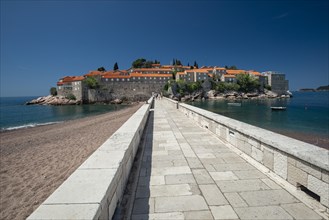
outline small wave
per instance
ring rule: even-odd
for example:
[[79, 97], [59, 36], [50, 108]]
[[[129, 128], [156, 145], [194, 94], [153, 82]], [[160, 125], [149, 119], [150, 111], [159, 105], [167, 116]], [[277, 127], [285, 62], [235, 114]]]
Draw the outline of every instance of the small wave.
[[10, 127], [6, 128], [2, 128], [1, 131], [8, 131], [20, 129], [31, 128], [39, 126], [43, 126], [48, 125], [62, 123], [60, 122], [48, 122], [46, 123], [33, 123], [17, 126]]

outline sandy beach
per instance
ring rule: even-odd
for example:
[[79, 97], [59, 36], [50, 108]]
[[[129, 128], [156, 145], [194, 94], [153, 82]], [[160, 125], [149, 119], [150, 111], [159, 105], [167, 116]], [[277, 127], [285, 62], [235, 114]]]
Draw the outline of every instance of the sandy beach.
[[0, 152], [1, 157], [0, 164], [0, 219], [4, 220], [25, 219], [65, 180], [103, 143], [143, 104], [135, 104], [127, 108], [118, 111], [65, 122], [62, 123], [4, 132], [0, 132], [0, 141], [1, 139]]

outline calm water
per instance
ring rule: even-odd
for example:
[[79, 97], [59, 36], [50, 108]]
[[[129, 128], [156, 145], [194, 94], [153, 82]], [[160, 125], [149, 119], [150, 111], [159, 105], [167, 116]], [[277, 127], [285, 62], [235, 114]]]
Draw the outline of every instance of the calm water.
[[[263, 128], [274, 131], [306, 133], [329, 138], [329, 130], [328, 126], [329, 122], [329, 92], [294, 92], [292, 98], [288, 99], [258, 100], [247, 100], [235, 101], [242, 103], [241, 107], [228, 105], [227, 103], [233, 101], [221, 100], [212, 100], [192, 102], [190, 104], [219, 114]], [[273, 111], [269, 108], [272, 106], [283, 106], [287, 107], [287, 111]]]
[[27, 105], [24, 105], [26, 102], [38, 97], [0, 97], [0, 130], [9, 130], [21, 128], [32, 127], [40, 125], [62, 122], [63, 121], [80, 118], [88, 116], [100, 114], [121, 109], [127, 107], [124, 105], [105, 105], [101, 104], [89, 105], [56, 106]]

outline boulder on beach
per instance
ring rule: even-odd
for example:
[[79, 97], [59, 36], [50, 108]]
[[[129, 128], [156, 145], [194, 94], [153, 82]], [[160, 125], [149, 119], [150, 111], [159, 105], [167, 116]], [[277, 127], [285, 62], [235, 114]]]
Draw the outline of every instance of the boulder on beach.
[[120, 99], [115, 99], [110, 102], [112, 104], [122, 104], [123, 101]]

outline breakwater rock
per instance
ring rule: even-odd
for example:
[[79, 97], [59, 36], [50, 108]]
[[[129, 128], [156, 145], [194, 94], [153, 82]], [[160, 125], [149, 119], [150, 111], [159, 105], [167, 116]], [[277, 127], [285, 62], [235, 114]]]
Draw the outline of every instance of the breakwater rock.
[[63, 96], [54, 96], [50, 95], [48, 96], [40, 97], [36, 99], [30, 101], [25, 104], [28, 105], [32, 105], [36, 104], [41, 105], [77, 105], [82, 104], [81, 100], [75, 100], [69, 99]]

